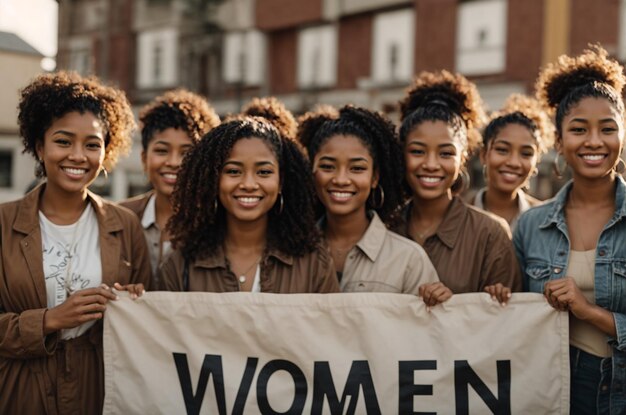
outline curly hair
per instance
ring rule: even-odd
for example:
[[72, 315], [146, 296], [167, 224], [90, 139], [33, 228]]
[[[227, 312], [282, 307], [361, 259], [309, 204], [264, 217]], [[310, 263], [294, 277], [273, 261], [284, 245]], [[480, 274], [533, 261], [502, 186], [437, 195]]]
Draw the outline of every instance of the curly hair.
[[249, 116], [257, 116], [265, 119], [275, 126], [284, 137], [295, 140], [298, 124], [292, 113], [287, 109], [283, 103], [273, 96], [272, 97], [254, 98], [242, 108], [242, 114]]
[[278, 202], [268, 213], [268, 227], [267, 244], [285, 253], [296, 256], [300, 256], [315, 249], [319, 240], [319, 234], [316, 227], [313, 206], [315, 191], [308, 161], [295, 142], [281, 137], [279, 131], [267, 121], [258, 117], [246, 117], [225, 122], [213, 129], [186, 155], [180, 171], [173, 195], [173, 214], [168, 224], [174, 246], [180, 249], [185, 258], [193, 260], [212, 251], [223, 243], [226, 233], [225, 211], [219, 202], [219, 183], [222, 168], [236, 142], [242, 139], [258, 138], [264, 141], [278, 158], [283, 202], [282, 212]]
[[575, 105], [585, 98], [590, 97], [606, 99], [623, 117], [624, 111], [624, 104], [621, 94], [626, 81], [623, 71], [623, 67], [616, 61], [609, 59], [607, 51], [598, 45], [591, 45], [581, 55], [574, 57], [563, 55], [559, 57], [556, 63], [549, 64], [542, 70], [536, 83], [537, 97], [552, 112], [556, 111], [555, 120], [557, 135], [561, 136], [563, 119]]
[[527, 129], [536, 140], [539, 155], [545, 154], [552, 146], [554, 142], [554, 127], [548, 115], [540, 103], [536, 100], [530, 97], [519, 94], [513, 94], [506, 101], [503, 109], [493, 114], [489, 123], [485, 128], [483, 134], [483, 148], [487, 149], [492, 139], [497, 136], [504, 127], [511, 124], [517, 124]]
[[142, 108], [139, 117], [141, 125], [142, 147], [145, 152], [155, 133], [161, 132], [169, 128], [180, 129], [186, 132], [195, 144], [210, 130], [220, 124], [219, 116], [203, 97], [184, 89], [178, 89], [164, 93]]
[[[55, 120], [71, 112], [92, 113], [103, 123], [105, 131], [105, 155], [103, 165], [107, 171], [113, 169], [120, 155], [127, 155], [132, 143], [132, 132], [136, 126], [130, 104], [121, 90], [104, 85], [95, 77], [84, 78], [74, 72], [61, 71], [56, 73], [39, 75], [27, 86], [20, 91], [20, 101], [18, 105], [18, 122], [24, 148], [23, 152], [28, 153], [37, 159], [36, 146], [43, 142], [45, 134]], [[44, 176], [45, 172], [40, 167], [37, 171], [38, 178]]]
[[384, 222], [389, 223], [403, 199], [401, 188], [404, 178], [402, 156], [402, 149], [393, 123], [380, 113], [363, 108], [347, 105], [338, 110], [331, 107], [321, 107], [302, 116], [299, 120], [298, 139], [306, 147], [311, 164], [322, 145], [335, 135], [351, 135], [357, 137], [369, 151], [374, 163], [374, 169], [379, 173], [379, 185], [384, 194], [383, 203], [373, 200], [373, 190], [367, 201], [367, 208], [375, 210]]
[[454, 74], [444, 70], [438, 72], [422, 72], [416, 77], [411, 86], [407, 89], [405, 97], [400, 103], [401, 117], [400, 140], [404, 142], [409, 133], [418, 125], [425, 121], [443, 121], [451, 127], [455, 136], [463, 145], [468, 154], [473, 152], [480, 145], [481, 139], [477, 129], [484, 123], [485, 117], [482, 101], [475, 85], [459, 74]]

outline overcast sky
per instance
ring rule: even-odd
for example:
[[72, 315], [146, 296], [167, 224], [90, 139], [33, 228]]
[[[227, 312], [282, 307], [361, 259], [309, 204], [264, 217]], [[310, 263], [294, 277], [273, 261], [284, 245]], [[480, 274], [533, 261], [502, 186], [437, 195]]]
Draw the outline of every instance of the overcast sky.
[[57, 26], [58, 8], [56, 0], [0, 0], [0, 31], [6, 31], [15, 33], [43, 54], [49, 57], [55, 57], [57, 50]]

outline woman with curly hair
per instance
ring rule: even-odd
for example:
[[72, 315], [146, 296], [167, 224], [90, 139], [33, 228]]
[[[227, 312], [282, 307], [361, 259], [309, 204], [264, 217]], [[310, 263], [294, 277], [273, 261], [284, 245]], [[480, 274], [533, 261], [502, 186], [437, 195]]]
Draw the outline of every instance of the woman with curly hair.
[[260, 117], [265, 119], [278, 129], [282, 136], [291, 139], [295, 139], [298, 127], [298, 123], [293, 115], [285, 106], [281, 101], [274, 97], [266, 97], [262, 98], [254, 98], [242, 108], [242, 115]]
[[108, 302], [117, 298], [109, 287], [131, 291], [131, 297], [139, 296], [150, 281], [149, 262], [145, 240], [136, 216], [127, 210], [105, 201], [86, 189], [101, 171], [113, 168], [119, 156], [129, 149], [134, 121], [129, 104], [121, 91], [103, 85], [94, 78], [85, 79], [74, 73], [43, 74], [21, 91], [18, 121], [26, 152], [38, 160], [38, 174], [47, 180], [20, 200], [0, 205], [0, 383], [2, 387], [0, 398], [0, 413], [101, 413], [103, 401], [102, 317]]
[[418, 244], [387, 229], [386, 224], [400, 205], [402, 198], [401, 189], [403, 177], [401, 148], [393, 124], [381, 114], [359, 107], [345, 106], [338, 111], [331, 107], [326, 107], [307, 113], [301, 118], [298, 136], [301, 143], [306, 147], [312, 165], [317, 195], [324, 209], [319, 225], [335, 265], [337, 276], [343, 292], [389, 292], [418, 294], [419, 285], [438, 281], [437, 275], [427, 255]]
[[188, 151], [211, 129], [218, 125], [220, 121], [218, 116], [204, 98], [183, 89], [170, 91], [156, 98], [142, 109], [140, 113], [142, 147], [141, 160], [146, 174], [153, 190], [125, 201], [120, 204], [135, 212], [140, 219], [148, 244], [153, 277], [151, 285], [155, 290], [158, 286], [156, 278], [158, 266], [171, 250], [170, 237], [166, 229], [166, 225], [173, 212], [171, 198], [183, 158]]
[[552, 124], [547, 114], [536, 100], [522, 95], [515, 94], [508, 99], [503, 110], [494, 114], [483, 132], [483, 146], [480, 153], [480, 159], [483, 166], [483, 173], [487, 186], [477, 192], [473, 199], [473, 205], [504, 218], [514, 230], [519, 214], [541, 203], [523, 190], [528, 185], [530, 180], [538, 171], [537, 166], [541, 156], [552, 146], [554, 133]]
[[510, 231], [505, 221], [483, 211], [467, 205], [457, 194], [466, 186], [464, 166], [469, 156], [479, 143], [480, 137], [476, 128], [484, 116], [480, 99], [476, 87], [461, 75], [442, 71], [435, 73], [424, 72], [418, 76], [401, 103], [401, 119], [400, 138], [404, 147], [405, 179], [409, 202], [403, 212], [404, 222], [397, 228], [398, 232], [414, 240], [423, 246], [433, 263], [441, 282], [428, 285], [420, 289], [427, 304], [435, 304], [445, 300], [455, 293], [487, 291], [503, 305], [510, 296], [511, 290], [521, 290], [521, 281], [510, 237]]
[[576, 57], [563, 56], [543, 70], [537, 82], [538, 96], [547, 107], [555, 111], [556, 147], [558, 154], [571, 168], [573, 179], [563, 187], [552, 200], [521, 215], [514, 236], [514, 240], [526, 290], [543, 293], [552, 307], [570, 314], [571, 414], [626, 414], [626, 299], [626, 184], [618, 172], [624, 143], [624, 106], [622, 90], [626, 81], [621, 64], [609, 59], [606, 51], [597, 45]]
[[297, 143], [281, 136], [277, 129], [262, 118], [245, 117], [225, 122], [212, 130], [190, 151], [179, 173], [179, 177], [173, 197], [174, 214], [168, 224], [175, 249], [160, 267], [161, 289], [172, 291], [196, 291], [219, 292], [242, 291], [282, 293], [322, 293], [339, 291], [332, 260], [328, 254], [319, 244], [319, 236], [315, 226], [313, 208], [314, 189], [307, 161]]

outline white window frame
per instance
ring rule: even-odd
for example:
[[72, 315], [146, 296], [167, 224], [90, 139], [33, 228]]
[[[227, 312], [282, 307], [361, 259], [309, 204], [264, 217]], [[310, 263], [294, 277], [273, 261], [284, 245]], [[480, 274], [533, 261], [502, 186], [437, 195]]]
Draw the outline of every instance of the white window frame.
[[331, 87], [335, 85], [337, 81], [337, 49], [338, 37], [336, 25], [325, 25], [302, 29], [298, 34], [297, 69], [297, 78], [298, 86], [303, 89], [313, 89], [318, 88]]
[[[415, 10], [412, 8], [377, 14], [374, 18], [373, 27], [372, 63], [372, 80], [378, 84], [409, 82], [414, 72], [415, 23]], [[395, 46], [397, 53], [397, 62], [394, 69], [393, 58], [393, 52]]]

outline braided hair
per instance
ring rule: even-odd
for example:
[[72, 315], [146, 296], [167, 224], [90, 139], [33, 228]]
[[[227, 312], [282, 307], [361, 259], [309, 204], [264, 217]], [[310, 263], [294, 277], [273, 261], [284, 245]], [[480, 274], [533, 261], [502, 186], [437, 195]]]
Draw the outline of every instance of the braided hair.
[[173, 215], [168, 223], [168, 229], [172, 236], [172, 243], [189, 260], [193, 260], [212, 251], [223, 243], [226, 233], [225, 209], [218, 203], [219, 183], [222, 168], [236, 142], [243, 139], [258, 138], [264, 141], [276, 156], [279, 166], [282, 194], [284, 202], [282, 210], [278, 203], [268, 212], [268, 227], [267, 244], [285, 253], [296, 256], [300, 256], [315, 249], [320, 237], [316, 227], [313, 209], [314, 187], [308, 161], [295, 143], [281, 136], [278, 130], [265, 120], [257, 117], [242, 117], [225, 122], [208, 132], [193, 149], [186, 154], [178, 178], [173, 195]]
[[298, 138], [307, 150], [310, 162], [312, 163], [321, 146], [334, 135], [351, 135], [357, 137], [368, 150], [374, 162], [374, 169], [378, 172], [380, 188], [384, 195], [381, 205], [380, 200], [374, 201], [373, 190], [367, 201], [367, 209], [374, 209], [384, 222], [388, 223], [402, 201], [401, 187], [404, 176], [401, 147], [393, 124], [383, 114], [363, 108], [347, 105], [338, 110], [327, 106], [321, 107], [302, 116], [299, 121]]

